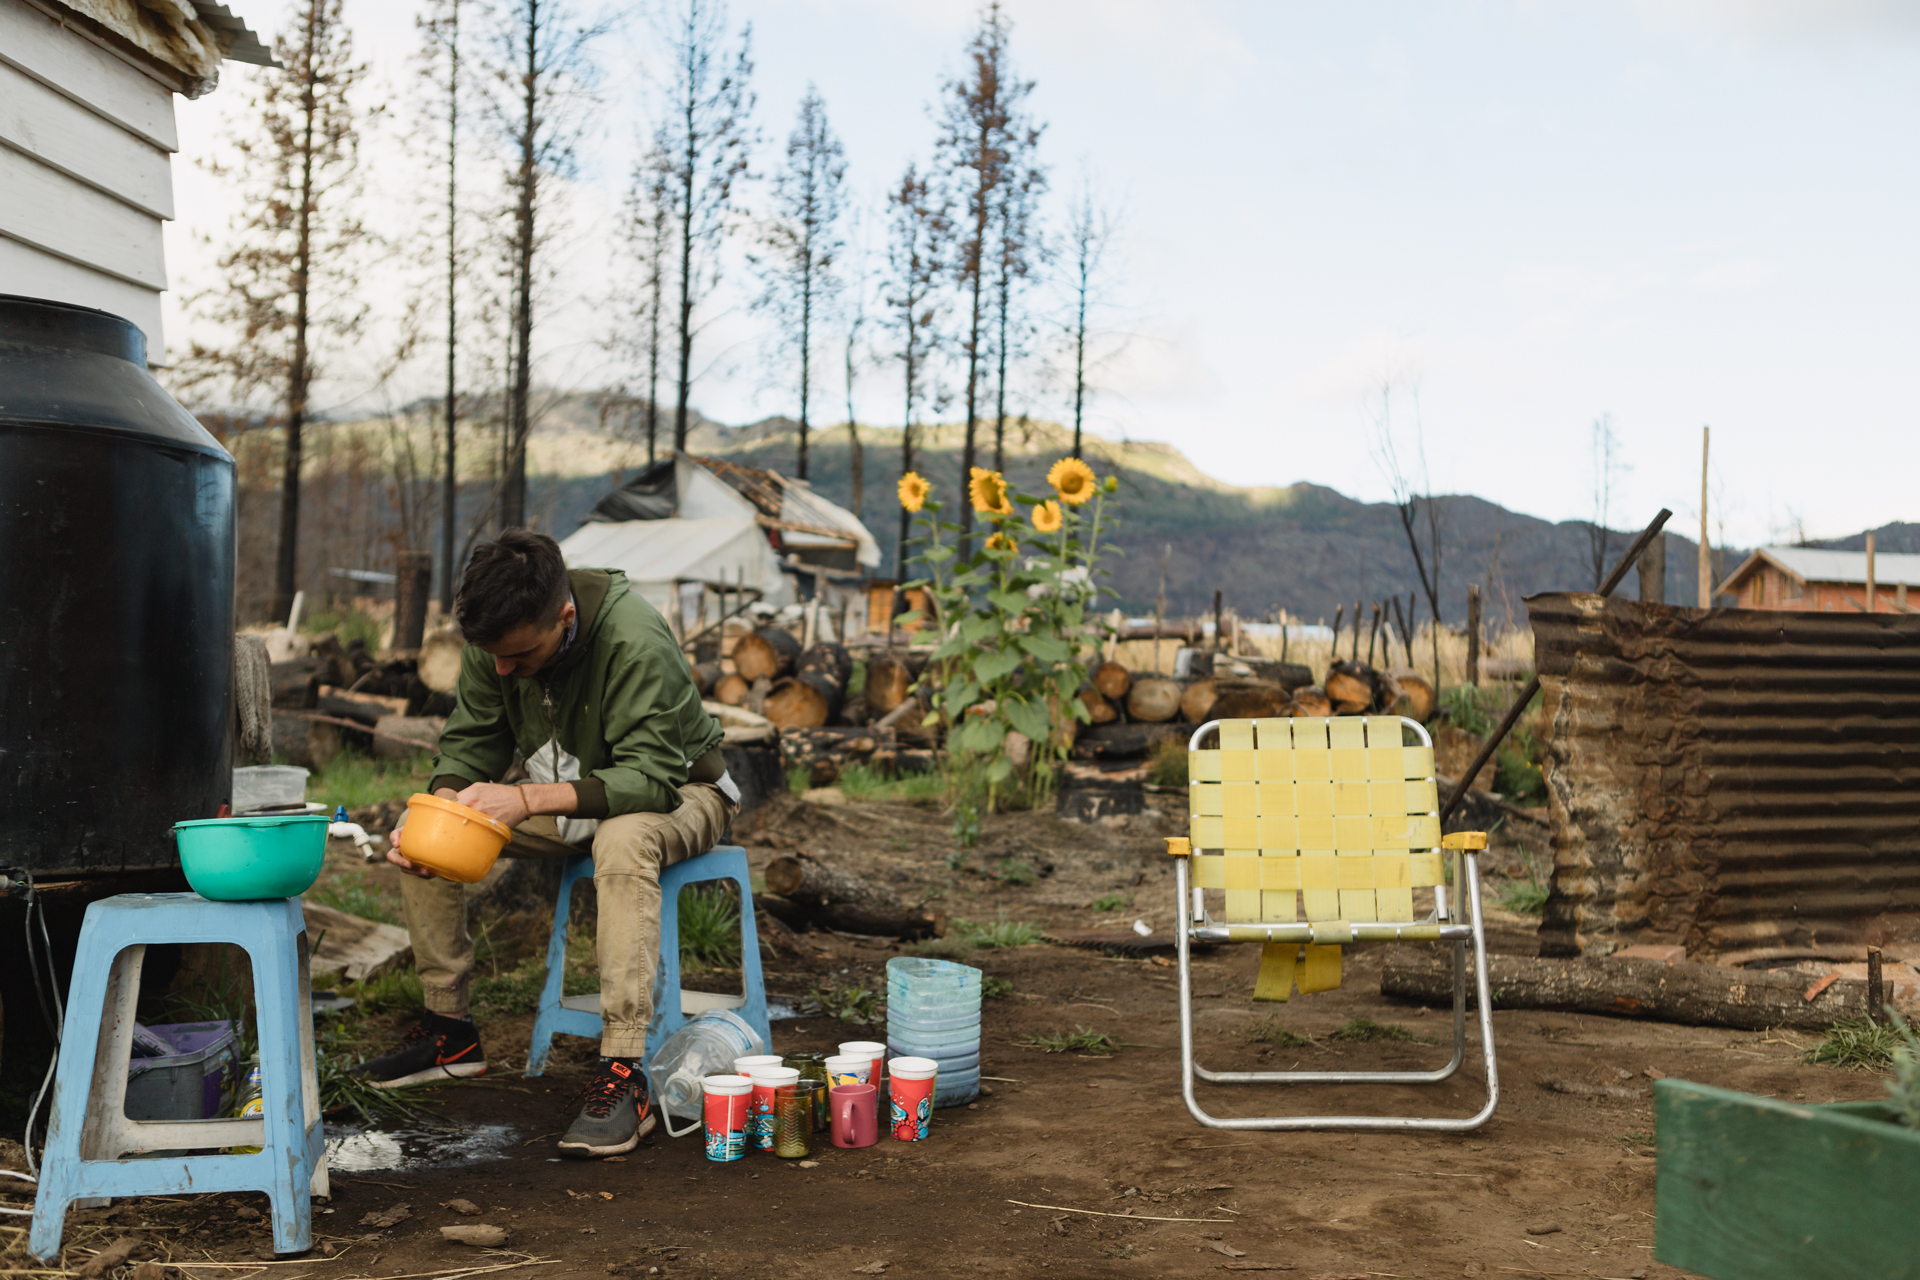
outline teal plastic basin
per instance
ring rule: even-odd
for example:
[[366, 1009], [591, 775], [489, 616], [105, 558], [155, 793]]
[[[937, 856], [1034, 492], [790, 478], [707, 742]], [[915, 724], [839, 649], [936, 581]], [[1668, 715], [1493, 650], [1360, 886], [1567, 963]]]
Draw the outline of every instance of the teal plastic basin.
[[184, 872], [192, 888], [204, 898], [221, 902], [288, 898], [303, 894], [316, 880], [322, 865], [330, 820], [325, 814], [282, 816], [254, 816], [180, 822], [173, 827]]

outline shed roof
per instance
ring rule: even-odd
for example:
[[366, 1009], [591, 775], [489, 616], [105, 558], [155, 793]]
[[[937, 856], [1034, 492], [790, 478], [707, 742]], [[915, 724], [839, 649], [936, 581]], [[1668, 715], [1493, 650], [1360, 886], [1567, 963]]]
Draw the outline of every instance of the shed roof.
[[[1768, 563], [1802, 583], [1817, 582], [1864, 586], [1866, 579], [1866, 557], [1864, 551], [1848, 551], [1789, 546], [1759, 548], [1731, 572], [1717, 590], [1721, 592], [1734, 592], [1759, 567]], [[1920, 555], [1901, 553], [1876, 553], [1874, 575], [1877, 584], [1920, 584]]]

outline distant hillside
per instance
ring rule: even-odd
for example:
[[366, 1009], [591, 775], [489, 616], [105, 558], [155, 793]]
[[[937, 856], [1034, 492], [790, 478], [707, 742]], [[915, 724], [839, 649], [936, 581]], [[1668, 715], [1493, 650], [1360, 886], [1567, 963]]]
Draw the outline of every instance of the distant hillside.
[[[1332, 618], [1336, 607], [1416, 590], [1417, 579], [1395, 507], [1357, 502], [1326, 486], [1302, 482], [1285, 488], [1237, 488], [1202, 474], [1172, 445], [1089, 441], [1088, 456], [1098, 472], [1121, 477], [1115, 543], [1125, 554], [1107, 561], [1120, 606], [1135, 614], [1152, 612], [1165, 547], [1167, 612], [1181, 616], [1210, 610], [1215, 587], [1241, 615], [1262, 616], [1281, 607], [1305, 619]], [[1437, 498], [1442, 515], [1441, 608], [1450, 622], [1464, 621], [1467, 584], [1482, 584], [1490, 624], [1524, 623], [1526, 594], [1594, 587], [1586, 522], [1549, 523], [1468, 495]], [[899, 430], [861, 428], [866, 478], [862, 516], [886, 552], [885, 571], [891, 572], [898, 525]], [[691, 449], [791, 473], [795, 462], [794, 425], [782, 418], [728, 429], [703, 420], [690, 441]], [[614, 474], [560, 476], [550, 472], [533, 480], [529, 506], [545, 526], [564, 538], [613, 482]], [[1026, 490], [1039, 491], [1050, 463], [1066, 452], [1068, 436], [1052, 424], [1032, 424], [1008, 454], [1009, 473]], [[815, 432], [810, 446], [812, 483], [834, 501], [851, 506], [848, 434], [843, 426]], [[917, 443], [917, 467], [949, 497], [958, 496], [960, 426], [942, 424]], [[1677, 534], [1669, 534], [1667, 599], [1684, 603], [1696, 599], [1696, 544]], [[555, 439], [535, 450], [538, 462], [562, 468], [580, 453]], [[559, 434], [593, 433], [597, 426], [582, 415], [560, 415], [571, 419]], [[1613, 535], [1609, 563], [1621, 554], [1637, 526]], [[1723, 573], [1743, 552], [1719, 556]], [[1637, 594], [1636, 576], [1622, 590]]]

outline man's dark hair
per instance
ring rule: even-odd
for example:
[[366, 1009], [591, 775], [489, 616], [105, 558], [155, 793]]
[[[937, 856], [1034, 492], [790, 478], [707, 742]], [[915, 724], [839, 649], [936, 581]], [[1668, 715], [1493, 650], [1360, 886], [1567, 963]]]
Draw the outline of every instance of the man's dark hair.
[[492, 644], [522, 625], [553, 626], [569, 598], [569, 584], [565, 562], [557, 542], [549, 536], [517, 528], [504, 530], [495, 541], [478, 544], [468, 562], [453, 606], [463, 639], [478, 645]]

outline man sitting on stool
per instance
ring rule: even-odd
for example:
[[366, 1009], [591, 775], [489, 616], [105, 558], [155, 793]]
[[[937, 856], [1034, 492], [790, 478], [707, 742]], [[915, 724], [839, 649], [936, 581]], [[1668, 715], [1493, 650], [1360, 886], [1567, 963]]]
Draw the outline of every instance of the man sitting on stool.
[[[600, 1063], [578, 1116], [558, 1145], [563, 1156], [602, 1157], [628, 1152], [655, 1123], [641, 1070], [660, 946], [660, 868], [707, 852], [723, 838], [740, 796], [724, 770], [721, 726], [703, 709], [687, 663], [663, 618], [616, 571], [566, 568], [557, 543], [544, 535], [511, 528], [473, 551], [459, 589], [454, 612], [465, 641], [455, 709], [444, 729], [429, 791], [478, 810], [514, 829], [505, 857], [558, 857], [592, 851], [598, 900], [597, 946], [604, 1027]], [[463, 887], [407, 860], [403, 830], [396, 830], [388, 859], [405, 871], [403, 901], [427, 1013], [397, 1048], [360, 1068], [370, 1082], [382, 1088], [484, 1073], [485, 1059], [468, 1007], [474, 951], [467, 929]], [[532, 782], [502, 786], [518, 748]]]

